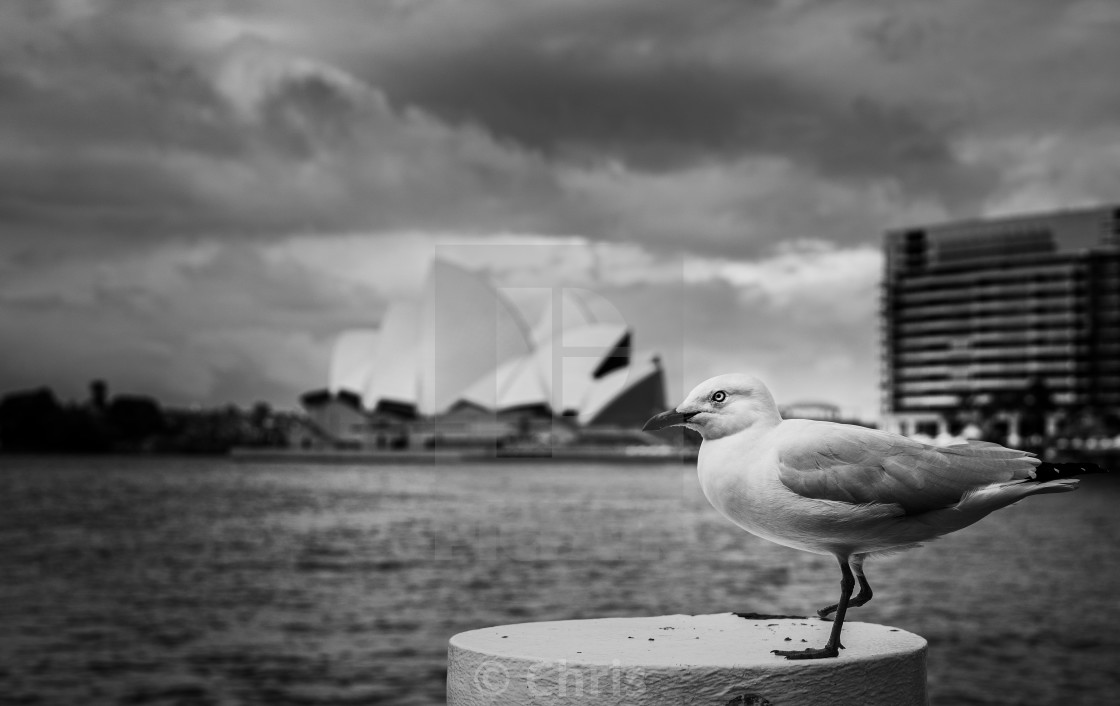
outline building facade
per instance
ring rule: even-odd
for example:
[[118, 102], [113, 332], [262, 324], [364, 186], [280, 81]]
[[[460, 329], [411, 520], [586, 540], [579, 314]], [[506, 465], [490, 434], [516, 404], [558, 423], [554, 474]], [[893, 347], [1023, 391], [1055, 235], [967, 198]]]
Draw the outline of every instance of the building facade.
[[[949, 426], [973, 419], [998, 417], [1012, 441], [1020, 434], [1053, 434], [1062, 421], [1087, 411], [1099, 414], [1120, 414], [1120, 204], [1104, 207], [901, 229], [888, 232], [885, 238], [885, 269], [882, 294], [882, 406], [886, 426], [902, 433], [944, 434]], [[1021, 429], [1025, 414], [1032, 418], [1030, 430]]]

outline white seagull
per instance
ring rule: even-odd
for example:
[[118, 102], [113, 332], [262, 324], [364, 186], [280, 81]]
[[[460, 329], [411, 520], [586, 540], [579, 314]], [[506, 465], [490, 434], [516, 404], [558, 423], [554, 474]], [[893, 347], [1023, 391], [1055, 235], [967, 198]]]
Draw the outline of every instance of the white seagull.
[[[680, 425], [697, 431], [703, 439], [698, 456], [698, 477], [705, 497], [721, 514], [746, 531], [784, 546], [836, 557], [842, 572], [840, 601], [817, 612], [823, 618], [835, 611], [835, 621], [825, 647], [773, 652], [789, 659], [811, 659], [839, 656], [841, 630], [848, 606], [862, 606], [873, 597], [862, 566], [867, 557], [906, 549], [973, 524], [990, 513], [1031, 495], [1075, 490], [1078, 481], [1069, 476], [1106, 471], [1093, 464], [1053, 464], [1043, 462], [1029, 453], [982, 441], [937, 448], [888, 432], [845, 424], [799, 419], [783, 420], [770, 392], [761, 381], [745, 374], [725, 374], [698, 384], [677, 408], [655, 416], [644, 425], [646, 431]], [[859, 593], [851, 597], [858, 578]]]

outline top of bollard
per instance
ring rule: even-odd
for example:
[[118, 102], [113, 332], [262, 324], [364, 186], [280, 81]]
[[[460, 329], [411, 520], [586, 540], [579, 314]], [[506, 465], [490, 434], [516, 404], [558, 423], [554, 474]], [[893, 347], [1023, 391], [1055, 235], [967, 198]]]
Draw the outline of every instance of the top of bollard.
[[845, 624], [844, 646], [838, 658], [793, 661], [771, 654], [770, 650], [817, 646], [825, 642], [832, 624], [815, 618], [743, 618], [730, 613], [717, 615], [613, 618], [508, 625], [461, 633], [450, 640], [447, 689], [449, 706], [523, 706], [548, 703], [552, 706], [600, 706], [604, 703], [649, 706], [677, 706], [688, 703], [722, 706], [832, 706], [838, 703], [858, 703], [864, 706], [926, 706], [926, 640], [896, 628], [864, 623]]
[[534, 661], [559, 661], [587, 664], [637, 664], [652, 666], [738, 667], [764, 665], [772, 669], [811, 669], [817, 666], [828, 668], [829, 663], [875, 660], [924, 652], [926, 639], [907, 631], [871, 623], [846, 622], [843, 638], [845, 648], [836, 659], [792, 661], [771, 654], [771, 650], [821, 646], [827, 640], [832, 623], [815, 618], [775, 618], [747, 619], [728, 613], [711, 615], [678, 615], [632, 618], [612, 618], [515, 624], [474, 630], [456, 635], [450, 641], [452, 649], [466, 650], [495, 657]]

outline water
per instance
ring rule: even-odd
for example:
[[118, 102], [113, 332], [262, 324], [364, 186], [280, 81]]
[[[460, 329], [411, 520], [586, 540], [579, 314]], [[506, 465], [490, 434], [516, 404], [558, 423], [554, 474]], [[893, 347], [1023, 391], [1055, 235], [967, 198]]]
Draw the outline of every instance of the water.
[[[0, 457], [0, 702], [25, 704], [442, 704], [446, 641], [454, 633], [487, 625], [534, 620], [737, 611], [803, 613], [835, 600], [839, 576], [830, 559], [788, 550], [744, 534], [717, 516], [700, 495], [692, 469], [671, 465], [642, 468], [602, 465], [474, 465], [440, 468], [253, 465], [201, 459]], [[1080, 492], [1030, 499], [960, 533], [899, 557], [867, 564], [876, 599], [851, 618], [899, 626], [928, 638], [930, 691], [934, 704], [1101, 704], [1120, 695], [1120, 483], [1091, 477]]]

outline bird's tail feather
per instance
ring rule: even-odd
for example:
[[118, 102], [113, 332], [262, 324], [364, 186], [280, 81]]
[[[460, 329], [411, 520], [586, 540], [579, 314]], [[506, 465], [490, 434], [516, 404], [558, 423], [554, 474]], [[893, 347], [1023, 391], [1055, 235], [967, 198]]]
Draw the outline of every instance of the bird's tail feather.
[[1067, 478], [1043, 482], [1037, 482], [1033, 480], [1017, 480], [994, 484], [967, 492], [955, 508], [965, 513], [976, 511], [986, 514], [997, 509], [1011, 504], [1031, 495], [1074, 491], [1079, 484], [1079, 480]]
[[1101, 473], [1110, 473], [1111, 471], [1093, 463], [1056, 463], [1042, 462], [1033, 471], [1033, 480], [1042, 483], [1059, 480], [1069, 479], [1079, 475]]
[[1074, 491], [1079, 485], [1079, 480], [1070, 478], [1061, 478], [1029, 485], [1029, 489], [1024, 495], [1031, 495]]
[[[927, 528], [932, 527], [939, 536], [955, 531], [972, 524], [995, 510], [1014, 504], [1031, 495], [1066, 492], [1076, 490], [1080, 481], [1074, 478], [1061, 478], [1042, 482], [1029, 478], [1025, 478], [986, 485], [966, 492], [959, 502], [952, 507], [918, 515], [914, 518]], [[923, 539], [931, 538], [927, 534]]]

